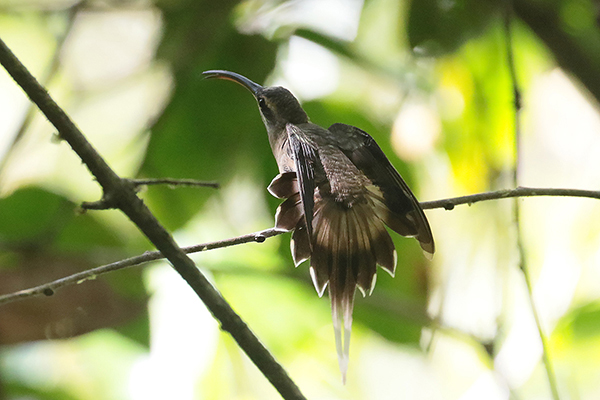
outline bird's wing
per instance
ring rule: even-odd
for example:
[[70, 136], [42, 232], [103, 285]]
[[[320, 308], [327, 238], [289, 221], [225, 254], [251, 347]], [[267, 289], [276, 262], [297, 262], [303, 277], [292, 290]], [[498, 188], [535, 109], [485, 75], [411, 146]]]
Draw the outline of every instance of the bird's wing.
[[295, 125], [287, 123], [286, 127], [290, 148], [295, 165], [302, 203], [308, 236], [311, 239], [313, 230], [312, 224], [314, 205], [315, 179], [314, 173], [318, 163], [320, 162], [317, 150], [314, 145], [307, 138], [300, 128]]
[[402, 235], [416, 237], [424, 251], [432, 255], [435, 251], [433, 238], [428, 222], [420, 205], [412, 192], [372, 137], [367, 133], [360, 129], [350, 125], [337, 123], [330, 126], [329, 130], [333, 133], [339, 147], [342, 151], [379, 189], [383, 197], [382, 201], [385, 211], [381, 216], [390, 228]]

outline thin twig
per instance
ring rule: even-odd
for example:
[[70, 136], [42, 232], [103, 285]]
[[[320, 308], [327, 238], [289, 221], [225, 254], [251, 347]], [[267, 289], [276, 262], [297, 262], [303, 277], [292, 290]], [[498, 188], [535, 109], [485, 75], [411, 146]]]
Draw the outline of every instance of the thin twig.
[[219, 182], [209, 181], [200, 181], [192, 179], [184, 179], [162, 178], [156, 178], [152, 179], [130, 179], [129, 181], [133, 184], [137, 186], [144, 186], [165, 184], [171, 186], [187, 186], [204, 187], [219, 188], [220, 186]]
[[[123, 178], [122, 181], [124, 185], [128, 185], [132, 188], [139, 188], [139, 186], [166, 184], [170, 186], [183, 186], [206, 187], [219, 188], [219, 183], [215, 182], [200, 181], [191, 179], [154, 178], [144, 179], [131, 179]], [[103, 197], [99, 200], [91, 202], [81, 202], [81, 210], [103, 210], [119, 208], [117, 199], [105, 193]]]
[[[48, 296], [54, 295], [56, 291], [64, 286], [83, 283], [84, 281], [94, 279], [99, 276], [107, 273], [165, 258], [160, 251], [149, 251], [140, 255], [97, 267], [58, 279], [41, 285], [0, 296], [0, 305], [10, 303], [29, 298], [43, 295]], [[287, 232], [276, 228], [272, 228], [265, 230], [228, 239], [185, 247], [181, 249], [187, 254], [194, 253], [246, 243], [253, 242], [262, 243], [268, 238]]]
[[242, 349], [281, 395], [285, 399], [305, 399], [295, 383], [244, 322], [198, 269], [193, 262], [179, 247], [171, 236], [137, 195], [135, 187], [117, 175], [89, 142], [66, 114], [54, 101], [47, 92], [15, 56], [1, 39], [0, 41], [0, 62], [11, 76], [56, 128], [60, 137], [67, 142], [88, 168], [102, 188], [104, 199], [108, 199], [128, 217], [169, 261], [175, 269], [197, 294], [220, 324], [222, 329], [230, 333]]
[[466, 204], [471, 205], [477, 202], [489, 200], [495, 200], [499, 199], [523, 197], [544, 196], [573, 197], [578, 197], [600, 199], [600, 191], [585, 190], [579, 189], [545, 188], [518, 187], [514, 189], [506, 189], [469, 195], [446, 199], [422, 202], [420, 203], [423, 209], [429, 209], [444, 208], [451, 211], [455, 206]]
[[[533, 294], [533, 287], [527, 263], [526, 253], [521, 230], [520, 204], [517, 198], [514, 203], [514, 215], [517, 239], [516, 237], [519, 265], [526, 283], [529, 301], [541, 342], [543, 353], [543, 360], [550, 389], [554, 400], [560, 400], [556, 378], [549, 352], [549, 348], [534, 299]], [[506, 0], [506, 4], [504, 24], [506, 43], [507, 63], [512, 87], [514, 106], [515, 157], [515, 165], [513, 171], [513, 182], [514, 186], [518, 186], [518, 179], [521, 166], [521, 133], [520, 112], [522, 107], [521, 100], [521, 94], [518, 83], [514, 58], [512, 34], [512, 0]]]

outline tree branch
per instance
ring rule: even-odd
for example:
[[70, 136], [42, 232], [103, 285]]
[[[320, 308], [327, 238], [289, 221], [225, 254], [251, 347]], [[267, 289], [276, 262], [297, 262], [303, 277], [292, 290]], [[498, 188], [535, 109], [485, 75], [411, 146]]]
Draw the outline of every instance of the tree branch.
[[579, 189], [544, 188], [518, 187], [514, 189], [506, 189], [469, 195], [446, 199], [422, 202], [420, 203], [423, 209], [430, 209], [443, 208], [447, 210], [452, 210], [456, 206], [466, 204], [471, 205], [477, 202], [489, 200], [494, 200], [519, 197], [548, 196], [563, 197], [579, 197], [596, 199], [600, 199], [600, 191], [596, 191]]
[[129, 179], [130, 182], [137, 186], [144, 186], [164, 184], [171, 186], [187, 186], [204, 187], [219, 188], [220, 186], [218, 182], [208, 181], [200, 181], [192, 179], [183, 179], [161, 178], [155, 178], [153, 179]]
[[[94, 279], [99, 276], [107, 273], [165, 258], [160, 251], [148, 251], [143, 254], [108, 264], [97, 267], [64, 277], [41, 285], [0, 296], [0, 305], [6, 304], [33, 297], [42, 295], [49, 296], [53, 295], [57, 290], [65, 286], [83, 283], [84, 281]], [[276, 228], [271, 228], [265, 230], [228, 239], [185, 247], [180, 249], [187, 254], [200, 252], [252, 242], [262, 243], [268, 238], [287, 232]]]
[[186, 281], [201, 299], [216, 319], [220, 322], [222, 329], [230, 333], [239, 345], [277, 390], [284, 399], [305, 399], [296, 385], [244, 322], [196, 267], [193, 261], [180, 249], [171, 236], [157, 220], [136, 193], [135, 186], [115, 173], [93, 147], [66, 114], [55, 102], [10, 50], [0, 38], [0, 62], [11, 76], [56, 128], [61, 139], [65, 140], [76, 153], [94, 176], [103, 189], [103, 198], [121, 210], [125, 214], [171, 263], [175, 269]]
[[[171, 186], [183, 186], [206, 187], [218, 188], [221, 186], [216, 182], [200, 181], [192, 179], [153, 178], [145, 179], [132, 179], [122, 178], [123, 183], [127, 184], [136, 189], [142, 186], [165, 184]], [[82, 210], [103, 210], [119, 208], [119, 206], [115, 200], [114, 196], [111, 196], [104, 193], [104, 196], [99, 200], [91, 202], [82, 202], [81, 207]]]

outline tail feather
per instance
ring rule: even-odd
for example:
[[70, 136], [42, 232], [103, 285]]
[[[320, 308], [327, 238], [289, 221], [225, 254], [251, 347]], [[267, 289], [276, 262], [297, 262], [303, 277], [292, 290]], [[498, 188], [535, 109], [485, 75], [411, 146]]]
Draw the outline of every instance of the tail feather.
[[301, 198], [299, 193], [295, 193], [285, 200], [278, 208], [275, 217], [276, 222], [275, 226], [280, 229], [291, 230], [295, 228], [303, 215], [302, 203]]
[[349, 361], [349, 355], [352, 320], [352, 314], [354, 295], [353, 293], [351, 299], [336, 299], [331, 293], [331, 286], [330, 289], [330, 293], [336, 350], [338, 358], [338, 363], [342, 377], [342, 381], [345, 385]]
[[324, 290], [329, 282], [329, 277], [331, 273], [332, 266], [330, 261], [332, 256], [330, 246], [326, 245], [330, 237], [336, 237], [330, 234], [330, 221], [324, 216], [324, 205], [322, 201], [315, 204], [315, 214], [313, 220], [313, 250], [311, 256], [311, 260], [310, 273], [315, 287], [320, 296], [322, 295]]
[[300, 219], [292, 235], [290, 243], [291, 250], [294, 261], [296, 267], [301, 263], [309, 259], [311, 255], [311, 246], [310, 246], [308, 233], [303, 219]]
[[378, 220], [379, 224], [374, 222], [368, 225], [371, 229], [372, 238], [371, 243], [377, 263], [387, 272], [394, 277], [397, 260], [397, 254], [392, 240], [383, 224]]
[[294, 229], [290, 245], [294, 261], [296, 267], [303, 262], [309, 259], [311, 255], [311, 247], [303, 215], [303, 209], [299, 192], [299, 187], [297, 177], [295, 172], [285, 172], [277, 175], [272, 181], [268, 188], [269, 192], [277, 198], [287, 199], [278, 207], [275, 218], [276, 220], [275, 227], [282, 229], [290, 230]]
[[427, 258], [431, 259], [435, 250], [434, 241], [428, 224], [422, 210], [417, 208], [407, 210], [406, 214], [398, 213], [391, 210], [386, 204], [380, 192], [377, 188], [369, 188], [370, 197], [373, 202], [375, 212], [380, 219], [391, 229], [403, 236], [408, 237], [415, 237], [419, 242]]
[[372, 249], [370, 236], [367, 229], [362, 229], [361, 218], [355, 210], [351, 210], [351, 221], [350, 226], [354, 227], [356, 240], [354, 248], [359, 249], [364, 249], [364, 251], [359, 251], [356, 256], [357, 256], [356, 264], [361, 266], [358, 270], [356, 280], [358, 288], [361, 290], [363, 297], [372, 293], [376, 280], [376, 259]]
[[357, 212], [357, 216], [359, 220], [359, 226], [363, 227], [363, 233], [367, 236], [371, 249], [371, 254], [375, 257], [376, 263], [379, 265], [391, 275], [394, 277], [397, 260], [397, 254], [392, 240], [381, 219], [375, 216], [376, 211], [372, 211], [371, 213]]
[[397, 257], [393, 242], [386, 228], [386, 224], [395, 231], [405, 236], [414, 236], [421, 241], [421, 245], [424, 250], [433, 252], [433, 244], [429, 245], [428, 241], [431, 236], [419, 231], [419, 216], [408, 213], [404, 215], [398, 215], [389, 210], [377, 192], [369, 191], [367, 196], [351, 205], [336, 201], [334, 197], [321, 197], [316, 191], [312, 222], [312, 237], [309, 237], [297, 180], [295, 173], [284, 173], [277, 176], [268, 188], [277, 197], [286, 199], [279, 207], [276, 216], [276, 227], [293, 231], [291, 243], [292, 255], [296, 266], [310, 258], [310, 273], [318, 295], [322, 296], [327, 287], [330, 296], [337, 354], [342, 377], [345, 382], [349, 359], [350, 340], [355, 292], [358, 286], [363, 295], [371, 294], [376, 280], [376, 268], [378, 264], [393, 276], [395, 272]]
[[376, 215], [370, 202], [355, 203], [351, 208], [328, 197], [316, 203], [314, 223], [313, 250], [311, 257], [311, 273], [316, 289], [320, 294], [327, 286], [331, 301], [332, 313], [339, 365], [344, 380], [347, 371], [353, 308], [355, 292], [357, 287], [365, 294], [371, 294], [375, 281], [377, 263], [393, 274], [396, 260], [394, 246], [382, 221]]
[[[337, 207], [335, 203], [330, 203], [323, 212], [328, 212], [328, 218], [330, 222], [329, 229], [338, 235], [329, 237], [327, 242], [320, 243], [320, 248], [329, 248], [332, 257], [329, 278], [329, 293], [331, 301], [336, 347], [339, 365], [343, 382], [345, 382], [349, 358], [350, 336], [352, 321], [352, 313], [356, 283], [356, 272], [359, 266], [352, 263], [355, 259], [353, 255], [353, 249], [351, 245], [354, 240], [351, 236], [348, 218], [350, 211]], [[321, 221], [327, 220], [323, 217]]]
[[295, 172], [285, 172], [279, 174], [275, 177], [267, 188], [270, 193], [274, 196], [281, 199], [286, 198], [299, 191], [299, 185], [298, 187], [297, 177]]

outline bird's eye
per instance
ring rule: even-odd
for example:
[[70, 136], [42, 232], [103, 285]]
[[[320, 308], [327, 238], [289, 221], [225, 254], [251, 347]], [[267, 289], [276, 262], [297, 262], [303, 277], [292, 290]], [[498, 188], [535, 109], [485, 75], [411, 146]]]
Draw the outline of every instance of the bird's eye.
[[265, 98], [261, 97], [259, 98], [258, 99], [258, 104], [261, 110], [261, 111], [265, 112], [269, 110], [266, 102]]

